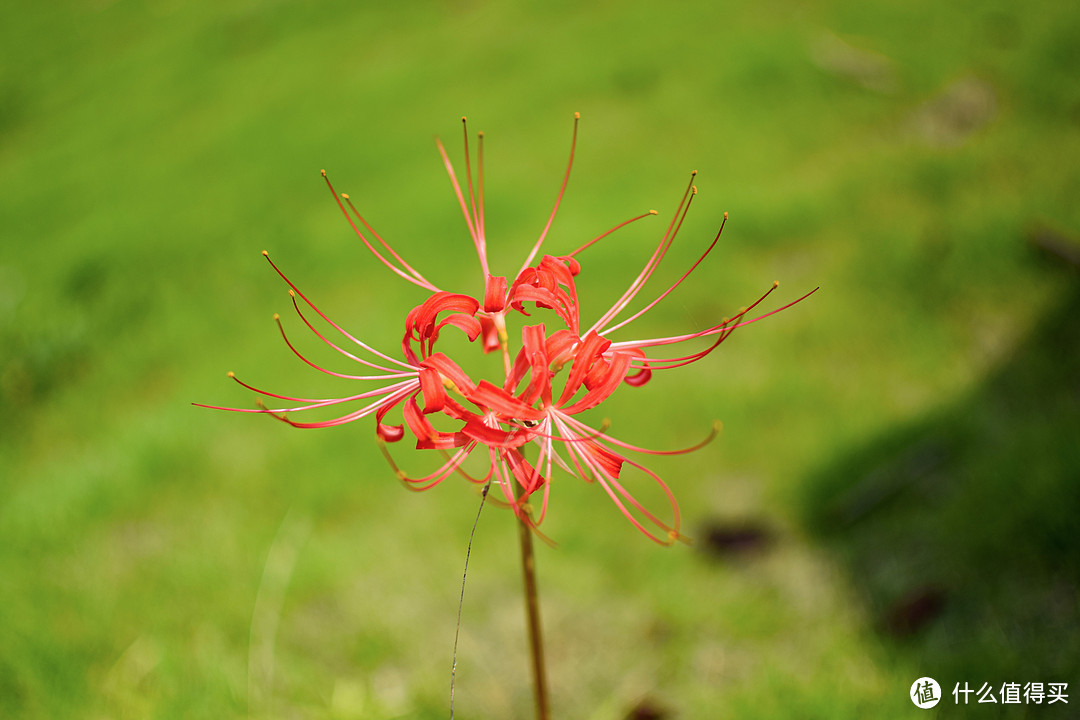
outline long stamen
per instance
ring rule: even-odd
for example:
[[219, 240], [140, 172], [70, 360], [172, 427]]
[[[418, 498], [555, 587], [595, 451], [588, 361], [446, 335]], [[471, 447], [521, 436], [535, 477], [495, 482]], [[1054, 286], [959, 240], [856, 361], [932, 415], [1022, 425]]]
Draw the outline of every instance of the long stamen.
[[722, 422], [714, 421], [709, 434], [701, 441], [691, 446], [674, 450], [655, 450], [641, 447], [626, 443], [608, 435], [602, 431], [598, 431], [568, 415], [560, 414], [560, 420], [567, 423], [580, 432], [594, 433], [594, 437], [626, 449], [645, 454], [658, 455], [672, 455], [687, 454], [700, 449], [708, 444], [717, 437], [722, 427]]
[[323, 399], [301, 398], [272, 393], [253, 386], [239, 379], [231, 370], [227, 376], [245, 388], [264, 396], [294, 402], [305, 403], [305, 405], [287, 409], [270, 410], [258, 399], [256, 409], [217, 406], [201, 403], [192, 403], [194, 406], [226, 411], [262, 414], [268, 414], [301, 411], [336, 405], [386, 394], [391, 394], [400, 390], [408, 392], [415, 390], [414, 383], [399, 383], [375, 390], [356, 395], [341, 398]]
[[289, 419], [285, 413], [314, 409], [339, 403], [343, 400], [337, 400], [320, 404], [314, 404], [302, 407], [293, 408], [275, 409], [263, 408], [261, 412], [268, 414], [294, 427], [307, 429], [329, 427], [345, 424], [357, 420], [373, 413], [386, 404], [393, 404], [408, 396], [417, 390], [416, 383], [405, 383], [397, 385], [400, 389], [358, 410], [339, 417], [324, 421], [310, 422], [300, 422]]
[[338, 194], [329, 179], [324, 169], [321, 173], [337, 204], [351, 227], [370, 252], [389, 269], [407, 281], [429, 290], [436, 291], [436, 287], [424, 280], [418, 279], [389, 261], [378, 252], [353, 220]]
[[332, 327], [358, 346], [379, 357], [407, 369], [412, 369], [412, 366], [407, 363], [389, 356], [374, 349], [353, 336], [328, 317], [303, 294], [288, 278], [269, 257], [268, 252], [264, 250], [262, 254], [276, 271], [295, 293], [325, 321]]
[[590, 247], [605, 237], [631, 223], [649, 216], [653, 216], [659, 213], [655, 210], [649, 210], [648, 212], [626, 220], [616, 225], [595, 238], [569, 253], [569, 257], [574, 257], [579, 253]]
[[498, 453], [496, 448], [492, 446], [488, 446], [495, 478], [503, 492], [504, 497], [516, 514], [520, 513], [520, 506], [513, 490], [513, 486], [509, 469], [505, 466], [505, 461], [501, 453]]
[[427, 476], [419, 477], [411, 477], [399, 467], [389, 452], [385, 441], [377, 437], [377, 444], [397, 477], [401, 480], [407, 489], [418, 492], [429, 489], [440, 483], [456, 471], [477, 445], [476, 441], [472, 442], [461, 448], [438, 469]]
[[486, 248], [482, 238], [479, 234], [464, 198], [464, 196], [447, 153], [440, 139], [436, 137], [437, 146], [452, 184], [456, 196], [466, 221], [470, 235], [473, 240], [480, 262], [485, 281], [489, 273], [486, 255]]
[[541, 522], [546, 511], [547, 501], [547, 491], [550, 486], [550, 477], [544, 478], [541, 473], [541, 465], [545, 460], [545, 447], [541, 443], [541, 448], [538, 454], [537, 460], [528, 481], [529, 498], [535, 490], [537, 484], [543, 478], [543, 483], [544, 489], [542, 506], [540, 515], [535, 521], [536, 525]]
[[[797, 299], [779, 308], [751, 319], [740, 322], [734, 325], [729, 324], [734, 320], [742, 316], [765, 298], [779, 283], [774, 283], [773, 287], [752, 305], [744, 309], [733, 318], [705, 330], [680, 336], [675, 336], [646, 340], [614, 342], [609, 346], [609, 350], [621, 350], [652, 347], [676, 343], [696, 338], [712, 336], [721, 333], [729, 332], [737, 328], [747, 326], [783, 311], [804, 300], [821, 288], [815, 288]], [[654, 361], [649, 360], [648, 363], [651, 368]]]
[[[656, 482], [667, 497], [673, 516], [673, 524], [669, 525], [661, 520], [639, 502], [629, 491], [624, 488], [617, 478], [606, 477], [605, 490], [608, 483], [637, 510], [660, 529], [666, 531], [666, 537], [660, 538], [646, 531], [647, 535], [656, 542], [663, 545], [670, 545], [677, 541], [689, 543], [689, 539], [678, 530], [681, 525], [681, 515], [677, 501], [669, 486], [655, 473], [644, 466], [629, 459], [625, 459], [626, 463], [640, 470], [652, 478]], [[622, 503], [616, 502], [622, 508]]]
[[[549, 440], [558, 440], [565, 443], [574, 442], [586, 442], [606, 437], [603, 433], [610, 427], [611, 421], [606, 418], [602, 422], [600, 430], [595, 430], [583, 424], [580, 426], [588, 432], [579, 437], [568, 438], [553, 434], [550, 427], [551, 416], [546, 416], [540, 425], [531, 427], [511, 421], [503, 421], [510, 426], [528, 432], [534, 437]], [[568, 420], [571, 416], [553, 407], [549, 411], [552, 415], [556, 415], [563, 420]]]
[[[559, 439], [566, 447], [567, 453], [573, 466], [572, 470], [566, 466], [564, 461], [563, 468], [567, 470], [572, 474], [588, 483], [592, 483], [596, 480], [594, 472], [590, 467], [583, 468], [575, 451], [574, 445], [581, 439], [571, 429], [557, 417], [554, 420]], [[561, 457], [557, 458], [561, 461]]]
[[421, 286], [436, 292], [440, 290], [437, 287], [425, 278], [402, 258], [372, 227], [358, 211], [347, 193], [341, 193], [340, 197], [345, 200], [351, 210], [363, 225], [402, 266], [406, 270], [416, 279]]
[[641, 272], [615, 304], [590, 328], [594, 330], [603, 327], [628, 305], [651, 276], [663, 258], [678, 232], [694, 197], [696, 193], [696, 188], [692, 183], [698, 171], [691, 172], [690, 182], [663, 237]]
[[484, 178], [483, 167], [484, 163], [483, 148], [484, 133], [482, 131], [477, 134], [478, 156], [478, 175], [477, 198], [478, 205], [477, 218], [478, 232], [482, 242], [486, 249], [486, 240], [484, 218], [483, 189], [483, 182]]
[[725, 212], [719, 229], [714, 239], [701, 256], [665, 291], [654, 300], [636, 313], [630, 317], [613, 326], [598, 332], [601, 335], [612, 332], [632, 322], [643, 315], [657, 304], [678, 287], [685, 278], [689, 276], [708, 255], [716, 245], [719, 240], [729, 214]]
[[548, 220], [539, 238], [526, 259], [518, 273], [519, 274], [531, 265], [541, 246], [553, 222], [562, 200], [569, 178], [574, 158], [580, 113], [575, 112], [574, 119], [572, 139], [569, 159], [566, 171], [553, 208]]
[[[554, 453], [554, 441], [549, 437], [543, 444], [541, 455], [546, 451], [546, 474], [547, 482], [545, 483], [541, 511], [536, 524], [540, 524], [546, 515], [549, 499], [552, 476], [552, 456]], [[547, 427], [550, 428], [550, 421], [547, 421]], [[537, 466], [539, 467], [540, 463], [538, 458]]]
[[331, 341], [318, 331], [300, 309], [296, 299], [296, 292], [290, 288], [289, 293], [296, 313], [309, 329], [326, 344], [346, 357], [371, 368], [384, 371], [387, 377], [405, 377], [415, 372], [415, 368], [408, 366], [408, 370], [389, 368], [376, 364], [350, 353]]
[[[716, 335], [716, 340], [704, 349], [686, 356], [675, 358], [649, 359], [642, 362], [640, 368], [652, 371], [671, 369], [694, 363], [710, 354], [720, 346], [731, 334], [734, 328], [725, 328]], [[636, 368], [640, 366], [631, 365]]]
[[[628, 520], [644, 534], [657, 543], [668, 545], [682, 536], [677, 529], [679, 525], [679, 511], [673, 495], [667, 485], [657, 476], [646, 468], [626, 458], [621, 458], [627, 463], [642, 470], [658, 482], [667, 495], [672, 506], [675, 523], [674, 527], [667, 525], [648, 510], [621, 485], [615, 477], [605, 471], [598, 463], [594, 462], [582, 448], [569, 445], [568, 450], [572, 456], [577, 455], [593, 476]], [[649, 521], [667, 534], [663, 537], [656, 535], [642, 524], [628, 509], [622, 499], [626, 501]], [[561, 426], [560, 431], [567, 435], [571, 434], [571, 430], [556, 419], [556, 424]]]
[[272, 393], [253, 386], [239, 379], [234, 372], [230, 371], [226, 375], [235, 382], [245, 388], [249, 390], [268, 397], [272, 397], [290, 402], [309, 403], [316, 403], [323, 402], [325, 399], [302, 398]]
[[[459, 467], [455, 468], [455, 469], [458, 474], [470, 482], [476, 484], [483, 484], [487, 482], [491, 479], [492, 473], [490, 466], [487, 473], [484, 477], [475, 477]], [[450, 460], [450, 456], [444, 449], [438, 449], [443, 458], [448, 461]]]
[[467, 124], [466, 116], [462, 116], [463, 136], [463, 140], [465, 159], [466, 177], [469, 194], [474, 226], [477, 231], [480, 246], [484, 248], [486, 253], [486, 246], [477, 209], [476, 195], [474, 191], [471, 168]]
[[[253, 391], [269, 397], [275, 397], [281, 399], [306, 403], [305, 405], [287, 408], [265, 408], [250, 412], [279, 413], [300, 412], [373, 398], [387, 398], [402, 394], [407, 395], [417, 389], [418, 381], [405, 381], [381, 388], [346, 397], [318, 400], [292, 398], [264, 391], [245, 383], [232, 375], [233, 379], [243, 386]], [[380, 400], [348, 415], [357, 418], [362, 417], [384, 404], [384, 400]], [[310, 426], [322, 426], [321, 422]]]
[[[392, 372], [388, 375], [353, 375], [340, 373], [326, 369], [315, 363], [298, 351], [289, 339], [285, 331], [279, 315], [275, 312], [274, 320], [285, 343], [296, 356], [309, 366], [326, 374], [344, 379], [357, 380], [383, 380], [389, 378], [400, 378], [418, 375], [416, 371], [408, 372]], [[331, 343], [332, 347], [338, 348]], [[293, 300], [295, 307], [295, 296]], [[301, 318], [305, 320], [301, 313]]]
[[[333, 426], [351, 422], [369, 414], [388, 403], [394, 404], [417, 390], [417, 382], [400, 383], [373, 391], [349, 397], [317, 401], [290, 397], [267, 392], [241, 381], [230, 372], [229, 377], [246, 388], [269, 397], [309, 403], [299, 407], [274, 409], [268, 408], [260, 398], [256, 400], [257, 409], [216, 406], [199, 403], [193, 405], [210, 409], [259, 414], [267, 414], [294, 427], [303, 428], [316, 428]], [[297, 422], [288, 418], [286, 413], [297, 412], [331, 406], [366, 398], [375, 397], [381, 395], [387, 396], [357, 411], [330, 420], [318, 422]]]

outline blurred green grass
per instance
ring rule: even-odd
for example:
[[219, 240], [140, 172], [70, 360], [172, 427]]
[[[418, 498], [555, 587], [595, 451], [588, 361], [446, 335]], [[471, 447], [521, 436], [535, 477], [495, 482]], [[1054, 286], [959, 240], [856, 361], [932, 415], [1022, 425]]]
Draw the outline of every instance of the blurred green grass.
[[1078, 445], [1061, 439], [1080, 435], [1080, 388], [1072, 359], [1080, 355], [1079, 299], [1075, 290], [1036, 326], [1007, 363], [981, 384], [938, 411], [825, 468], [805, 486], [809, 518], [851, 567], [883, 634], [896, 641], [895, 650], [911, 655], [934, 677], [1006, 678], [1021, 668], [1025, 676], [1068, 679], [1080, 662], [1074, 637], [1077, 615], [1075, 580], [1080, 574], [1080, 547], [1075, 529], [1080, 497]]
[[[1050, 595], [1012, 574], [1029, 545], [1011, 541], [1023, 530], [1067, 536], [1074, 528], [1076, 387], [1047, 385], [1048, 365], [1075, 377], [1076, 355], [1027, 342], [1043, 316], [1068, 308], [1076, 273], [1047, 262], [1029, 247], [1036, 227], [1076, 240], [1080, 219], [1080, 12], [1052, 3], [692, 4], [9, 3], [0, 11], [0, 715], [22, 717], [443, 717], [463, 548], [477, 499], [456, 482], [418, 496], [401, 491], [361, 425], [316, 433], [193, 408], [190, 401], [245, 403], [249, 398], [225, 380], [227, 369], [256, 384], [310, 393], [319, 381], [295, 361], [277, 336], [270, 314], [288, 308], [284, 288], [257, 253], [265, 248], [312, 297], [357, 334], [384, 348], [399, 341], [401, 312], [420, 298], [378, 267], [348, 232], [319, 179], [323, 166], [387, 238], [442, 286], [472, 287], [476, 262], [430, 137], [438, 133], [456, 157], [460, 115], [486, 132], [488, 234], [497, 268], [516, 264], [551, 210], [574, 110], [583, 114], [577, 165], [547, 250], [571, 249], [613, 223], [654, 206], [663, 219], [693, 168], [701, 191], [666, 270], [670, 279], [731, 212], [720, 253], [638, 327], [691, 329], [743, 306], [776, 278], [788, 300], [820, 284], [808, 302], [737, 335], [708, 361], [613, 397], [606, 409], [620, 438], [670, 448], [700, 436], [715, 417], [726, 423], [717, 443], [692, 456], [652, 463], [677, 491], [691, 531], [750, 518], [764, 523], [774, 540], [762, 555], [713, 563], [705, 552], [658, 549], [635, 532], [596, 488], [557, 478], [547, 530], [561, 546], [539, 558], [556, 709], [562, 717], [619, 718], [646, 695], [682, 717], [907, 717], [914, 708], [903, 698], [930, 666], [959, 676], [986, 667], [972, 653], [1002, 651], [995, 683], [1076, 667], [1076, 543], [1034, 545], [1058, 569]], [[949, 505], [964, 522], [924, 520], [901, 502], [881, 529], [821, 532], [819, 510], [905, 446], [913, 427], [964, 439], [953, 473], [986, 483], [990, 498], [1027, 486], [1024, 449], [988, 471], [989, 436], [967, 417], [999, 372], [1016, 373], [1039, 394], [1066, 393], [1053, 422], [994, 421], [1038, 437], [1048, 479], [1024, 514], [990, 513], [999, 543], [1024, 548], [992, 582], [987, 551], [969, 518], [985, 510]], [[457, 706], [463, 718], [524, 716], [529, 705], [513, 534], [506, 515], [486, 510], [477, 533], [463, 621]], [[985, 607], [947, 587], [944, 615], [898, 641], [877, 614], [907, 587], [861, 572], [867, 562], [888, 564], [890, 531], [915, 536], [926, 524], [934, 542], [967, 548], [990, 599], [1008, 597], [997, 616], [1024, 626], [1051, 602], [1064, 631], [967, 636]], [[636, 273], [661, 222], [634, 228], [588, 252], [584, 315], [610, 301]], [[260, 583], [282, 574], [274, 633], [253, 622]]]

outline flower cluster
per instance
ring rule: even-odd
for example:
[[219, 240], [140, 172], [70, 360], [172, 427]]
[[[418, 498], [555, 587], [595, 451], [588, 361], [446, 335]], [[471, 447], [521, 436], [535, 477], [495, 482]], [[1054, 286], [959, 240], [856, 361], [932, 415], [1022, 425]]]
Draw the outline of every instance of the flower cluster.
[[[329, 318], [263, 253], [288, 286], [297, 315], [316, 336], [334, 350], [365, 368], [360, 374], [344, 374], [319, 366], [299, 351], [276, 320], [287, 345], [304, 362], [327, 375], [375, 384], [374, 388], [343, 397], [319, 399], [289, 397], [253, 387], [228, 374], [247, 389], [288, 404], [282, 407], [217, 408], [269, 414], [297, 428], [330, 427], [373, 416], [378, 442], [400, 479], [413, 489], [424, 491], [456, 472], [477, 483], [495, 482], [509, 508], [535, 531], [546, 515], [552, 473], [556, 468], [601, 486], [631, 523], [654, 541], [665, 544], [681, 539], [679, 509], [672, 491], [658, 475], [627, 455], [689, 453], [711, 440], [717, 427], [699, 444], [678, 450], [656, 451], [627, 444], [584, 422], [579, 415], [602, 404], [623, 383], [637, 387], [649, 382], [654, 372], [696, 362], [715, 350], [735, 329], [775, 313], [807, 297], [753, 318], [748, 313], [776, 288], [776, 282], [756, 302], [716, 324], [693, 333], [646, 339], [613, 341], [609, 336], [637, 319], [674, 291], [716, 246], [724, 225], [687, 271], [642, 308], [618, 321], [652, 276], [673, 243], [695, 195], [694, 173], [661, 239], [640, 273], [615, 303], [588, 327], [582, 327], [576, 283], [582, 269], [577, 257], [583, 250], [625, 225], [657, 213], [652, 211], [624, 221], [565, 256], [538, 255], [561, 204], [573, 163], [579, 117], [576, 113], [569, 162], [549, 218], [514, 279], [493, 275], [488, 266], [483, 203], [483, 133], [479, 135], [475, 185], [464, 118], [466, 186], [463, 190], [442, 142], [436, 141], [479, 259], [485, 286], [476, 296], [442, 290], [409, 265], [364, 219], [346, 193], [337, 194], [323, 170], [328, 188], [359, 239], [384, 266], [427, 293], [426, 299], [407, 313], [399, 358], [373, 349]], [[471, 377], [456, 361], [436, 348], [443, 331], [457, 331], [487, 352], [501, 352], [504, 372], [500, 383]], [[398, 468], [386, 446], [403, 440], [408, 432], [415, 438], [416, 448], [440, 451], [443, 461], [434, 472], [414, 478]], [[670, 520], [659, 517], [634, 498], [619, 479], [625, 466], [636, 468], [657, 483], [670, 504]], [[300, 421], [289, 414], [337, 406], [353, 408], [327, 420]], [[700, 349], [677, 357], [657, 357], [654, 352], [700, 338]], [[472, 476], [462, 467], [466, 459], [479, 451], [487, 470]], [[507, 320], [512, 316], [521, 320], [520, 339], [513, 351]], [[304, 308], [318, 316], [334, 333], [319, 330]], [[435, 428], [433, 417], [449, 418], [450, 431]], [[402, 422], [386, 421], [392, 411]]]

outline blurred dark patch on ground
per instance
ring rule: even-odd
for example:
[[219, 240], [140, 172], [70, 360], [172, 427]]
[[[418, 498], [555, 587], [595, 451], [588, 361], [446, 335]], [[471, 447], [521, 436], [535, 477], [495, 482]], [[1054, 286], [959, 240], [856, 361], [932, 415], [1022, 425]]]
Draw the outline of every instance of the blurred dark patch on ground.
[[774, 532], [763, 523], [752, 520], [729, 522], [718, 520], [712, 520], [705, 523], [697, 535], [702, 538], [701, 551], [711, 558], [719, 560], [730, 560], [747, 559], [759, 556], [771, 548], [775, 541]]
[[639, 701], [629, 712], [626, 716], [626, 720], [663, 720], [670, 717], [669, 712], [651, 699], [647, 697]]
[[1031, 229], [1028, 234], [1028, 243], [1042, 253], [1049, 259], [1057, 260], [1071, 266], [1073, 270], [1080, 269], [1080, 243], [1051, 228], [1041, 224]]
[[1080, 287], [1076, 285], [993, 374], [968, 395], [933, 415], [890, 435], [816, 473], [807, 484], [806, 521], [849, 569], [851, 581], [868, 605], [875, 627], [889, 647], [950, 688], [954, 682], [1070, 682], [1075, 689], [1080, 657]]

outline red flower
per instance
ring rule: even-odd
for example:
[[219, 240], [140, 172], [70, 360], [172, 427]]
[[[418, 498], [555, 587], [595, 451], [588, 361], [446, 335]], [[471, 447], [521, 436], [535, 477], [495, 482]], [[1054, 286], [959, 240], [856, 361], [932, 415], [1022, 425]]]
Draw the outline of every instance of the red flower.
[[[760, 299], [724, 321], [696, 332], [649, 339], [612, 341], [607, 336], [629, 325], [674, 291], [717, 245], [724, 223], [700, 257], [671, 285], [633, 315], [616, 321], [643, 289], [672, 245], [695, 195], [694, 173], [664, 234], [641, 272], [617, 301], [583, 332], [575, 280], [583, 270], [576, 256], [612, 231], [657, 212], [644, 213], [621, 223], [565, 256], [545, 255], [533, 266], [560, 206], [573, 162], [579, 117], [576, 113], [570, 158], [550, 216], [512, 283], [490, 272], [486, 252], [483, 194], [483, 135], [479, 135], [477, 181], [474, 185], [465, 130], [466, 196], [441, 141], [437, 143], [479, 259], [484, 290], [475, 297], [441, 290], [413, 268], [374, 231], [348, 198], [325, 180], [352, 229], [377, 259], [402, 278], [429, 292], [429, 297], [406, 314], [401, 360], [372, 349], [329, 319], [272, 264], [288, 285], [298, 316], [317, 337], [344, 356], [369, 368], [363, 375], [348, 375], [325, 369], [304, 357], [281, 331], [289, 348], [308, 365], [337, 377], [378, 383], [375, 390], [333, 399], [294, 398], [263, 391], [232, 378], [253, 391], [294, 404], [288, 407], [227, 410], [266, 413], [296, 427], [327, 427], [374, 415], [377, 439], [399, 477], [414, 489], [428, 489], [457, 471], [476, 483], [497, 482], [508, 505], [535, 529], [546, 516], [552, 471], [556, 468], [601, 486], [635, 527], [655, 541], [667, 544], [681, 538], [679, 509], [672, 491], [656, 473], [629, 457], [628, 453], [664, 455], [694, 451], [716, 436], [716, 426], [703, 441], [682, 450], [656, 451], [627, 444], [580, 420], [578, 415], [603, 403], [621, 383], [639, 387], [650, 380], [654, 372], [696, 362], [715, 350], [733, 331], [795, 304], [814, 291], [776, 310], [751, 318], [747, 314], [777, 287], [775, 283]], [[501, 383], [472, 379], [455, 361], [435, 349], [441, 333], [447, 326], [465, 334], [470, 342], [480, 339], [483, 352], [502, 350], [504, 373]], [[406, 428], [416, 439], [416, 448], [441, 450], [445, 461], [435, 472], [412, 478], [398, 468], [385, 446], [404, 438]], [[644, 507], [625, 487], [620, 475], [627, 464], [657, 482], [670, 504], [670, 522]], [[296, 422], [287, 414], [359, 402], [362, 406], [325, 421]], [[297, 297], [357, 349], [347, 350], [318, 331], [301, 310]], [[545, 314], [552, 320], [522, 326], [520, 350], [512, 354], [507, 319], [519, 316], [534, 319]], [[487, 471], [479, 478], [462, 471], [464, 460], [479, 447], [487, 449]], [[709, 344], [678, 357], [652, 357], [649, 352], [701, 338]], [[437, 430], [428, 418], [436, 414], [449, 419], [454, 431]], [[397, 426], [384, 423], [387, 414], [400, 406], [403, 422]], [[535, 446], [535, 460], [528, 460], [525, 448]], [[536, 492], [542, 493], [538, 508], [530, 500]]]

